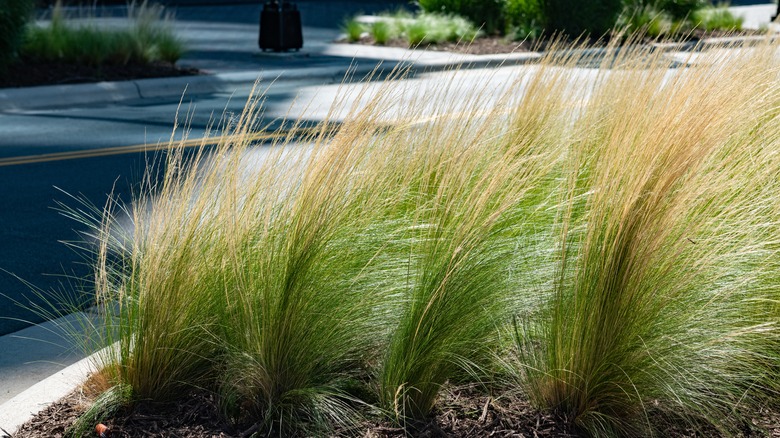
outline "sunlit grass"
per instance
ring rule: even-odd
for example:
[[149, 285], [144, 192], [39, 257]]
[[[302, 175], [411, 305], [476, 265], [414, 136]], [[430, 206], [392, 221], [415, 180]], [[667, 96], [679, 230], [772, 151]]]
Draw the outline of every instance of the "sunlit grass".
[[704, 422], [725, 431], [736, 431], [744, 420], [733, 411], [755, 409], [764, 395], [764, 372], [752, 364], [775, 339], [774, 319], [763, 299], [773, 299], [775, 286], [766, 280], [777, 272], [769, 261], [776, 258], [777, 200], [774, 194], [778, 164], [775, 150], [777, 142], [777, 67], [772, 64], [770, 47], [748, 54], [711, 52], [699, 66], [675, 71], [639, 68], [604, 73], [575, 126], [570, 179], [562, 188], [568, 194], [562, 208], [560, 246], [556, 264], [559, 272], [543, 317], [518, 328], [521, 374], [532, 398], [593, 435], [643, 435], [665, 425], [654, 424], [650, 417], [659, 410], [680, 422]]
[[261, 118], [260, 98], [248, 100], [245, 112], [221, 128], [219, 145], [187, 155], [173, 139], [163, 175], [152, 174], [130, 209], [131, 229], [121, 233], [117, 225], [123, 209], [110, 207], [98, 226], [97, 299], [109, 321], [106, 382], [132, 400], [174, 401], [196, 387], [218, 393], [226, 416], [254, 430], [283, 435], [323, 435], [335, 429], [354, 432], [362, 418], [387, 418], [409, 430], [434, 412], [441, 387], [454, 381], [486, 384], [499, 363], [506, 364], [515, 391], [593, 436], [640, 436], [658, 432], [672, 422], [691, 428], [703, 425], [729, 434], [741, 428], [761, 405], [773, 402], [777, 390], [778, 238], [780, 167], [776, 47], [770, 46], [741, 50], [702, 51], [680, 68], [660, 51], [604, 49], [600, 69], [590, 69], [592, 53], [574, 48], [557, 49], [498, 89], [489, 81], [466, 91], [457, 71], [436, 86], [418, 89], [408, 80], [363, 87], [351, 109], [337, 101], [325, 122], [296, 139], [282, 138], [262, 147], [250, 141]]

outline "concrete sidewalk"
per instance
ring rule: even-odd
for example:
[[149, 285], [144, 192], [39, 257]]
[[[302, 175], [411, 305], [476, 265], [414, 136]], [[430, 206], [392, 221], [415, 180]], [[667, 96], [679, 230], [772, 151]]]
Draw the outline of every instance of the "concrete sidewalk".
[[[259, 4], [238, 3], [230, 6], [176, 6], [176, 31], [191, 49], [181, 61], [181, 65], [197, 67], [208, 74], [203, 76], [15, 89], [0, 89], [0, 111], [10, 112], [27, 110], [141, 101], [155, 99], [179, 99], [186, 87], [188, 97], [196, 99], [250, 85], [259, 77], [266, 81], [317, 81], [323, 84], [341, 82], [349, 71], [357, 79], [375, 70], [379, 64], [386, 72], [397, 66], [407, 66], [416, 71], [433, 71], [460, 67], [476, 68], [532, 62], [542, 55], [535, 53], [488, 56], [466, 55], [334, 43], [343, 17], [362, 12], [375, 12], [393, 8], [394, 2], [380, 2], [299, 0], [304, 26], [304, 48], [298, 53], [262, 53], [257, 46]], [[88, 369], [80, 349], [68, 343], [64, 328], [88, 315], [77, 314], [65, 319], [47, 323], [0, 338], [0, 427], [11, 433], [28, 418], [78, 384]], [[732, 7], [736, 13], [745, 17], [747, 26], [756, 27], [767, 24], [777, 7], [771, 4]], [[118, 19], [102, 19], [105, 26], [118, 25]]]

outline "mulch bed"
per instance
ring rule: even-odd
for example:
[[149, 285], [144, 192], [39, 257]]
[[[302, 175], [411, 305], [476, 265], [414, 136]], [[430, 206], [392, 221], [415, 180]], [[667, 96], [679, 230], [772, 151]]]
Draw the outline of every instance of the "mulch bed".
[[[421, 45], [415, 48], [423, 50], [451, 52], [480, 55], [497, 54], [504, 54], [516, 52], [527, 52], [531, 50], [532, 46], [529, 42], [522, 42], [510, 41], [503, 37], [493, 36], [477, 38], [473, 41], [460, 43], [446, 42], [442, 43]], [[409, 44], [405, 39], [399, 38], [388, 40], [384, 47], [392, 47], [409, 48]], [[351, 44], [377, 45], [374, 39], [368, 35]], [[339, 40], [340, 43], [348, 43], [348, 40]]]
[[[408, 436], [423, 438], [453, 437], [458, 438], [519, 437], [552, 438], [584, 438], [558, 417], [537, 410], [521, 397], [491, 397], [473, 387], [445, 388], [437, 405], [435, 415], [429, 421], [416, 425], [409, 425], [406, 430], [382, 423], [366, 423], [356, 433], [344, 434], [336, 433], [335, 437], [356, 435], [365, 438], [397, 438]], [[104, 422], [110, 429], [112, 438], [148, 437], [153, 438], [247, 438], [253, 429], [244, 427], [234, 427], [222, 418], [214, 395], [203, 392], [194, 392], [182, 402], [165, 407], [140, 403]], [[11, 438], [62, 438], [66, 430], [88, 407], [91, 400], [82, 390], [78, 390], [50, 406], [20, 428]], [[764, 410], [738, 437], [780, 437], [780, 414]], [[670, 426], [661, 434], [671, 438], [718, 437], [719, 433], [710, 427], [697, 430]]]
[[[469, 42], [455, 43], [449, 42], [421, 45], [415, 48], [425, 50], [480, 55], [519, 53], [533, 51], [543, 51], [554, 40], [544, 39], [537, 41], [513, 41], [501, 36], [484, 36]], [[746, 29], [738, 32], [724, 31], [704, 31], [696, 28], [680, 40], [694, 43], [705, 38], [728, 37], [761, 36], [766, 34], [759, 31]], [[392, 39], [383, 45], [378, 45], [371, 35], [362, 37], [359, 41], [351, 43], [344, 39], [336, 41], [342, 43], [372, 45], [390, 47], [409, 48], [409, 44], [405, 39], [399, 38]], [[585, 46], [600, 47], [606, 44], [606, 40], [579, 40], [576, 44]], [[646, 38], [640, 42], [648, 44], [658, 42], [650, 38]], [[676, 40], [669, 40], [664, 42], [673, 42]]]
[[[109, 429], [111, 438], [128, 438], [139, 437], [162, 438], [166, 437], [189, 438], [215, 437], [224, 438], [239, 437], [239, 433], [220, 416], [213, 396], [205, 393], [194, 393], [180, 404], [163, 406], [140, 403], [104, 422]], [[63, 438], [68, 427], [88, 408], [91, 401], [81, 390], [77, 390], [51, 405], [22, 426], [11, 438]]]
[[[504, 437], [547, 437], [576, 438], [580, 436], [567, 428], [565, 424], [551, 415], [542, 413], [534, 409], [524, 400], [515, 398], [496, 400], [467, 387], [447, 390], [440, 401], [435, 416], [430, 421], [408, 427], [406, 431], [388, 424], [365, 424], [359, 436], [366, 438], [397, 438], [409, 435], [422, 438], [454, 437], [471, 438]], [[130, 410], [118, 414], [103, 423], [110, 428], [112, 438], [148, 437], [153, 438], [175, 437], [180, 438], [245, 438], [245, 428], [235, 428], [221, 417], [214, 396], [197, 391], [180, 404], [164, 407], [140, 403]], [[67, 428], [89, 407], [90, 399], [81, 390], [77, 390], [50, 406], [20, 428], [11, 438], [37, 438], [41, 437], [62, 438]]]
[[133, 64], [121, 65], [110, 65], [98, 67], [79, 64], [56, 62], [44, 62], [28, 59], [21, 59], [16, 63], [12, 65], [5, 74], [0, 74], [0, 88], [11, 87], [23, 87], [43, 85], [58, 85], [97, 82], [104, 81], [117, 81], [150, 78], [189, 76], [200, 74], [199, 70], [192, 68], [182, 68], [166, 63], [155, 63], [148, 65]]

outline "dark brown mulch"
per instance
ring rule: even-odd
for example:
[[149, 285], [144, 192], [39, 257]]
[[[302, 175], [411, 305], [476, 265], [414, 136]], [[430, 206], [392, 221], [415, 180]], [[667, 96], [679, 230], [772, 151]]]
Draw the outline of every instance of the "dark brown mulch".
[[[527, 52], [531, 50], [531, 44], [527, 42], [520, 42], [510, 41], [502, 37], [493, 36], [478, 38], [471, 42], [464, 42], [460, 43], [448, 42], [436, 44], [431, 44], [421, 45], [415, 48], [423, 50], [455, 52], [459, 53], [483, 55], [490, 54], [503, 54], [517, 52]], [[393, 47], [409, 48], [408, 41], [398, 38], [389, 40], [384, 46]], [[372, 37], [367, 36], [353, 44], [377, 45]], [[347, 43], [346, 39], [338, 42]]]
[[[567, 428], [565, 424], [551, 415], [544, 414], [534, 409], [524, 400], [515, 398], [493, 399], [472, 388], [458, 388], [445, 391], [440, 401], [436, 414], [430, 421], [410, 426], [406, 430], [385, 424], [367, 424], [359, 436], [366, 438], [396, 438], [410, 435], [421, 438], [458, 437], [464, 438], [501, 437], [548, 437], [575, 438], [579, 436]], [[242, 436], [242, 432], [234, 428], [221, 417], [213, 396], [205, 393], [195, 393], [181, 404], [167, 407], [139, 403], [132, 409], [118, 414], [103, 423], [110, 428], [112, 438], [148, 437], [153, 438], [173, 437], [184, 438], [237, 438]], [[63, 437], [66, 430], [88, 407], [90, 400], [80, 391], [76, 391], [50, 406], [24, 425], [14, 434], [13, 438]]]
[[173, 77], [195, 75], [199, 74], [199, 70], [192, 68], [180, 68], [169, 63], [155, 63], [148, 65], [133, 64], [121, 65], [112, 65], [97, 67], [87, 65], [58, 62], [44, 62], [28, 59], [21, 59], [16, 63], [9, 67], [8, 71], [0, 75], [0, 88], [11, 87], [23, 87], [43, 85], [57, 85], [96, 82], [103, 81], [117, 81], [148, 78]]
[[[551, 44], [557, 44], [551, 39], [544, 39], [536, 41], [512, 41], [500, 36], [487, 36], [478, 38], [470, 42], [455, 43], [449, 42], [420, 45], [417, 49], [480, 55], [518, 53], [533, 51], [543, 51]], [[725, 31], [705, 31], [698, 29], [680, 38], [680, 41], [695, 42], [706, 38], [727, 37], [761, 36], [766, 34], [759, 31], [749, 29], [737, 32]], [[598, 47], [606, 45], [606, 40], [599, 39], [597, 40], [580, 40], [575, 43], [579, 45]], [[390, 39], [384, 46], [409, 48], [408, 42], [403, 38]], [[375, 40], [370, 36], [366, 36], [351, 44], [377, 45]], [[641, 42], [650, 44], [658, 41], [650, 38], [644, 38]], [[348, 43], [345, 39], [337, 42]]]
[[[493, 399], [472, 387], [447, 389], [442, 395], [435, 415], [430, 421], [410, 426], [406, 430], [385, 424], [366, 424], [360, 435], [366, 438], [395, 438], [410, 435], [421, 438], [450, 437], [476, 438], [485, 437], [579, 437], [553, 416], [539, 412], [522, 399], [514, 398]], [[104, 423], [111, 431], [111, 438], [148, 437], [158, 438], [167, 437], [196, 438], [209, 437], [230, 438], [243, 436], [241, 431], [235, 429], [220, 416], [214, 396], [204, 393], [195, 393], [182, 403], [167, 407], [140, 403], [130, 410], [118, 414]], [[62, 437], [67, 429], [87, 408], [91, 400], [79, 389], [49, 407], [20, 428], [12, 438]]]
[[[493, 398], [472, 387], [462, 387], [445, 389], [438, 402], [435, 414], [431, 421], [416, 425], [409, 425], [406, 432], [411, 432], [412, 436], [422, 438], [456, 437], [471, 438], [504, 437], [537, 437], [576, 438], [581, 436], [570, 429], [567, 424], [554, 416], [534, 409], [526, 400], [514, 397]], [[382, 425], [376, 425], [368, 428], [362, 436], [366, 438], [390, 438], [403, 437], [405, 433], [404, 429], [389, 427]]]
[[[78, 419], [88, 408], [92, 400], [85, 397], [81, 391], [75, 391], [47, 408], [39, 413], [32, 419], [26, 423], [17, 431], [11, 436], [14, 438], [36, 438], [40, 437], [61, 438], [64, 436], [67, 427]], [[6, 435], [0, 433], [0, 437], [6, 438]]]
[[[102, 423], [109, 427], [111, 438], [129, 438], [138, 437], [161, 438], [198, 438], [207, 437], [231, 438], [240, 436], [220, 414], [213, 395], [197, 391], [181, 403], [164, 406], [147, 403], [138, 403], [132, 408], [121, 412]], [[38, 438], [42, 437], [57, 438], [63, 437], [66, 430], [88, 407], [90, 401], [80, 390], [74, 392], [50, 406], [24, 425], [14, 434], [12, 438]]]
[[[407, 436], [422, 438], [440, 438], [445, 437], [466, 438], [511, 437], [559, 438], [582, 438], [566, 422], [556, 416], [538, 411], [522, 398], [505, 396], [494, 398], [474, 387], [451, 387], [444, 390], [437, 404], [435, 415], [427, 422], [408, 425], [405, 430], [385, 423], [367, 423], [356, 433], [363, 438], [399, 438]], [[168, 406], [139, 403], [131, 409], [121, 412], [103, 423], [110, 428], [112, 438], [148, 437], [153, 438], [173, 437], [182, 438], [239, 438], [247, 435], [245, 427], [235, 428], [221, 417], [214, 395], [203, 392], [196, 392], [182, 402]], [[12, 438], [62, 438], [65, 431], [92, 402], [81, 390], [77, 390], [40, 413], [14, 434]], [[780, 415], [776, 411], [762, 410], [736, 437], [780, 437]], [[677, 438], [696, 438], [721, 436], [717, 431], [707, 426], [697, 429], [687, 427], [675, 427], [674, 423], [659, 417], [658, 421], [669, 425], [661, 432], [661, 436]], [[335, 436], [356, 436], [355, 430], [350, 434], [336, 432]]]

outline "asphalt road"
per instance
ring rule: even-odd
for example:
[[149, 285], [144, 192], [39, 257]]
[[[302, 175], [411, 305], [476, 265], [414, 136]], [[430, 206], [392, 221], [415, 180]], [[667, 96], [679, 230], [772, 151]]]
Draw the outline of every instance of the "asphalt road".
[[[91, 278], [90, 255], [88, 251], [78, 251], [64, 242], [79, 242], [85, 239], [82, 234], [89, 227], [61, 214], [62, 206], [83, 209], [85, 203], [101, 210], [110, 196], [128, 203], [138, 191], [145, 171], [152, 164], [161, 162], [162, 152], [151, 149], [170, 138], [178, 112], [182, 123], [188, 118], [191, 137], [200, 137], [213, 121], [240, 112], [249, 89], [237, 91], [237, 95], [214, 95], [198, 99], [197, 105], [173, 101], [149, 102], [89, 108], [77, 108], [0, 114], [0, 219], [0, 335], [12, 332], [44, 319], [39, 306], [65, 301], [73, 305], [83, 301], [81, 291], [88, 291]], [[292, 101], [294, 89], [304, 84], [277, 87], [267, 94], [269, 108]], [[183, 126], [177, 135], [182, 136]]]
[[[179, 99], [148, 100], [111, 105], [0, 113], [0, 233], [0, 336], [45, 318], [32, 310], [44, 302], [62, 301], [55, 295], [65, 295], [66, 300], [78, 303], [81, 290], [89, 290], [90, 271], [88, 254], [75, 252], [60, 241], [78, 241], [85, 226], [65, 217], [56, 210], [60, 203], [75, 208], [80, 206], [75, 197], [102, 208], [110, 194], [127, 202], [137, 189], [146, 168], [161, 153], [147, 151], [169, 139], [176, 119], [190, 128], [190, 137], [199, 137], [212, 124], [223, 116], [240, 113], [250, 89], [248, 84], [232, 92], [184, 97], [180, 105]], [[336, 30], [312, 27], [304, 29], [314, 41], [306, 42], [309, 52], [288, 56], [256, 55], [256, 27], [249, 22], [256, 20], [256, 4], [229, 8], [178, 8], [180, 32], [191, 45], [194, 53], [181, 61], [205, 65], [214, 72], [224, 71], [227, 67], [219, 56], [230, 46], [243, 54], [246, 69], [258, 72], [264, 67], [326, 64], [351, 62], [345, 58], [331, 59], [325, 52]], [[273, 83], [268, 79], [261, 87], [265, 92], [265, 121], [270, 122], [286, 116], [316, 122], [326, 117], [331, 104], [340, 95], [354, 93], [346, 102], [359, 98], [359, 84], [322, 86], [322, 79]], [[483, 87], [489, 93], [500, 97], [500, 88], [511, 82], [509, 77], [533, 66], [463, 71], [454, 82], [444, 77], [449, 73], [422, 74], [400, 82], [406, 88], [385, 116], [389, 121], [403, 116], [405, 103], [444, 84], [451, 88], [450, 101], [458, 103], [464, 94]], [[331, 25], [344, 11], [327, 12], [314, 2], [308, 2], [308, 17], [325, 17]], [[771, 11], [772, 4], [741, 10], [753, 21], [764, 20]], [[594, 71], [584, 70], [572, 74], [573, 81]], [[200, 21], [204, 16], [217, 21]]]
[[[182, 135], [185, 123], [191, 137], [199, 137], [216, 121], [240, 112], [250, 91], [249, 83], [233, 92], [184, 97], [181, 102], [177, 99], [148, 100], [111, 105], [0, 113], [0, 239], [0, 336], [45, 319], [39, 307], [62, 301], [83, 302], [82, 291], [89, 291], [91, 271], [88, 252], [79, 252], [61, 242], [78, 242], [86, 226], [64, 216], [57, 210], [61, 204], [73, 208], [81, 207], [79, 199], [99, 207], [103, 206], [110, 195], [128, 202], [137, 190], [148, 163], [159, 162], [160, 152], [147, 150], [169, 140], [177, 115], [181, 125], [178, 135]], [[368, 5], [352, 0], [331, 2], [305, 1], [300, 5], [304, 16], [305, 50], [289, 54], [261, 54], [257, 48], [258, 19], [261, 3], [176, 8], [176, 32], [190, 48], [180, 65], [193, 65], [213, 73], [240, 71], [262, 72], [268, 69], [291, 69], [350, 64], [350, 58], [328, 56], [321, 53], [337, 35], [342, 18], [357, 11], [391, 7], [394, 3], [380, 2]], [[304, 80], [271, 84], [272, 76], [264, 85], [266, 118], [269, 122], [284, 116], [298, 93], [310, 87], [323, 84], [323, 80]], [[100, 20], [105, 26], [120, 25], [125, 21], [107, 18]], [[99, 11], [108, 15], [125, 13], [122, 8]], [[311, 87], [307, 99], [315, 99]]]
[[[0, 228], [3, 237], [0, 244], [0, 336], [45, 319], [32, 310], [46, 301], [57, 302], [60, 294], [77, 303], [82, 290], [88, 294], [91, 271], [88, 252], [79, 252], [61, 242], [84, 240], [82, 234], [88, 227], [61, 214], [58, 209], [61, 204], [73, 208], [82, 208], [81, 200], [102, 209], [110, 195], [128, 203], [138, 191], [148, 163], [159, 163], [162, 152], [149, 150], [169, 141], [177, 116], [180, 126], [177, 136], [181, 136], [187, 124], [190, 138], [201, 137], [209, 126], [240, 113], [250, 92], [248, 85], [233, 92], [186, 98], [182, 104], [175, 100], [133, 102], [103, 106], [7, 113], [0, 113], [0, 182], [4, 190], [0, 191]], [[264, 92], [262, 125], [276, 126], [285, 117], [312, 123], [326, 119], [339, 120], [355, 100], [368, 101], [370, 95], [382, 88], [381, 84], [324, 84], [320, 81], [305, 81], [273, 83]], [[447, 72], [426, 74], [389, 85], [396, 88], [395, 106], [384, 113], [389, 122], [404, 117], [405, 105], [424, 93], [434, 92], [444, 84], [453, 101], [479, 87], [486, 87], [498, 97], [501, 89], [511, 83], [514, 76], [530, 67], [462, 71], [453, 82]], [[330, 105], [344, 96], [344, 111], [329, 115]]]

